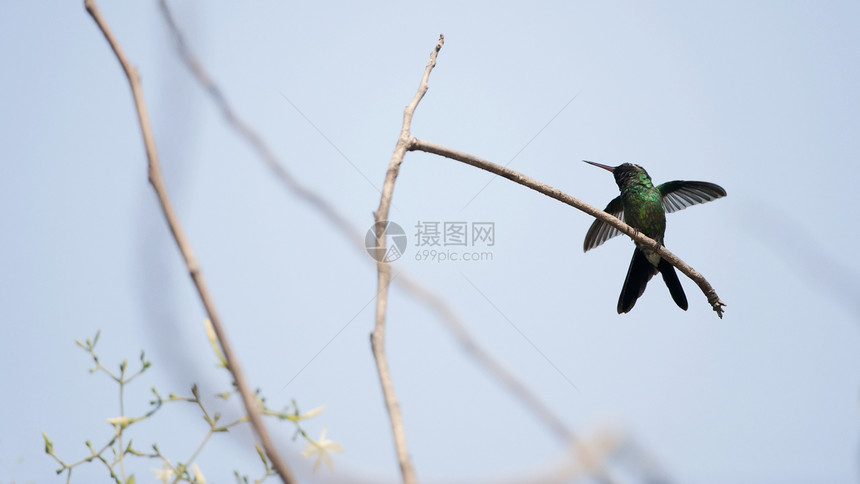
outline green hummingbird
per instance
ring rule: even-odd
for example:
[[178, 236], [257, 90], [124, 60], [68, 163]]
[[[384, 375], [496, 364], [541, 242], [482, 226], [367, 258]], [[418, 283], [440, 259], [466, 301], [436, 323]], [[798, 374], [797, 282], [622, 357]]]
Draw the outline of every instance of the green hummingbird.
[[[666, 223], [665, 214], [726, 196], [726, 191], [716, 184], [699, 181], [671, 181], [655, 187], [646, 171], [639, 165], [627, 163], [614, 167], [585, 160], [582, 161], [612, 172], [621, 194], [609, 202], [604, 211], [618, 218], [663, 246]], [[680, 308], [687, 311], [688, 305], [684, 291], [673, 266], [659, 256], [652, 248], [637, 243], [619, 299], [617, 309], [619, 314], [629, 312], [643, 293], [649, 280], [659, 271], [669, 289], [671, 296]], [[584, 238], [584, 252], [596, 247], [612, 237], [621, 234], [619, 230], [599, 220], [595, 220]]]

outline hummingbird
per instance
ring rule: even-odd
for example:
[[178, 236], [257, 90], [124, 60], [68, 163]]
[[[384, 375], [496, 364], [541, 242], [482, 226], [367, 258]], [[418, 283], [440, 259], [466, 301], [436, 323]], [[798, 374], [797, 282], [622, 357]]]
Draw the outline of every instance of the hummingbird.
[[[626, 163], [613, 167], [589, 161], [582, 161], [604, 169], [613, 174], [621, 194], [609, 202], [604, 211], [620, 219], [633, 228], [663, 245], [666, 225], [666, 214], [726, 196], [726, 191], [721, 187], [710, 182], [677, 180], [664, 183], [655, 187], [645, 169], [636, 164]], [[665, 260], [650, 247], [637, 243], [618, 302], [617, 309], [619, 314], [629, 312], [643, 293], [649, 281], [659, 270], [673, 299], [680, 308], [687, 311], [688, 305], [684, 291], [673, 266]], [[617, 228], [596, 219], [586, 234], [583, 247], [585, 252], [602, 244], [607, 240], [621, 233]]]

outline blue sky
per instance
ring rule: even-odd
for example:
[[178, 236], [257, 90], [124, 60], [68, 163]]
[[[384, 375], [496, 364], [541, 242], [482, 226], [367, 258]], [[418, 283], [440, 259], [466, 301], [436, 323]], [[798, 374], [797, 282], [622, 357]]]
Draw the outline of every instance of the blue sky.
[[[846, 483], [858, 480], [860, 370], [860, 261], [854, 256], [857, 183], [853, 180], [860, 151], [860, 6], [853, 2], [609, 2], [362, 4], [185, 2], [173, 8], [190, 44], [241, 116], [258, 131], [289, 170], [363, 232], [369, 227], [403, 114], [440, 32], [447, 40], [413, 123], [413, 134], [513, 168], [601, 208], [618, 193], [611, 175], [578, 160], [641, 164], [657, 183], [675, 179], [712, 181], [727, 189], [727, 198], [668, 215], [666, 246], [708, 278], [728, 307], [719, 320], [694, 284], [682, 277], [691, 309], [680, 311], [656, 278], [630, 314], [616, 315], [615, 306], [632, 252], [632, 242], [619, 237], [584, 255], [580, 247], [591, 219], [567, 206], [477, 169], [429, 154], [409, 153], [400, 171], [390, 218], [405, 228], [411, 245], [395, 265], [443, 296], [477, 338], [576, 432], [585, 436], [620, 428], [636, 438], [677, 483]], [[72, 342], [101, 330], [100, 353], [108, 366], [146, 350], [154, 367], [125, 397], [132, 414], [145, 408], [149, 389], [185, 394], [194, 382], [209, 396], [229, 387], [207, 347], [201, 308], [147, 182], [144, 152], [127, 82], [82, 2], [12, 2], [0, 19], [2, 174], [0, 178], [0, 311], [6, 344], [0, 356], [7, 396], [0, 405], [0, 481], [59, 482], [39, 434], [46, 430], [62, 457], [82, 458], [85, 440], [101, 441], [111, 431], [104, 419], [117, 415], [116, 387], [86, 371], [91, 362]], [[324, 404], [327, 411], [305, 426], [315, 436], [324, 428], [347, 450], [335, 458], [336, 478], [356, 475], [393, 481], [399, 476], [369, 343], [377, 281], [373, 261], [299, 198], [283, 189], [252, 150], [233, 132], [179, 60], [156, 2], [98, 3], [141, 77], [168, 186], [248, 377], [277, 407], [295, 398], [305, 410]], [[423, 480], [491, 478], [540, 470], [562, 457], [563, 448], [548, 430], [461, 350], [436, 315], [396, 286], [391, 293], [388, 338], [390, 363], [416, 471]], [[492, 261], [432, 263], [416, 260], [415, 225], [421, 222], [494, 222]], [[206, 429], [194, 408], [176, 405], [164, 409], [133, 436], [142, 448], [153, 442], [180, 461], [190, 455]], [[256, 475], [256, 459], [246, 430], [211, 440], [198, 462], [209, 478], [229, 482], [233, 468]], [[326, 477], [308, 473], [289, 426], [272, 426], [305, 483]], [[107, 477], [94, 466], [74, 473], [78, 483]], [[134, 470], [147, 483], [150, 462]]]

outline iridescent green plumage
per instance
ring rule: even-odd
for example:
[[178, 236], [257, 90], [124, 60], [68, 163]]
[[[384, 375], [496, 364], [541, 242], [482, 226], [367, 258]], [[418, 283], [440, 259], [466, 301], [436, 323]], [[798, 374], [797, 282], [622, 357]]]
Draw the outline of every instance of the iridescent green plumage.
[[[621, 194], [610, 202], [604, 210], [663, 245], [666, 223], [666, 214], [697, 204], [723, 197], [727, 194], [722, 187], [708, 182], [690, 181], [671, 181], [655, 187], [646, 171], [638, 165], [627, 163], [614, 167], [586, 161], [613, 173]], [[619, 314], [629, 312], [653, 275], [660, 271], [677, 305], [686, 311], [688, 305], [684, 292], [673, 266], [664, 260], [651, 248], [637, 244], [619, 300], [617, 309]], [[584, 245], [585, 252], [598, 246], [610, 238], [621, 233], [617, 229], [596, 219], [586, 234]]]

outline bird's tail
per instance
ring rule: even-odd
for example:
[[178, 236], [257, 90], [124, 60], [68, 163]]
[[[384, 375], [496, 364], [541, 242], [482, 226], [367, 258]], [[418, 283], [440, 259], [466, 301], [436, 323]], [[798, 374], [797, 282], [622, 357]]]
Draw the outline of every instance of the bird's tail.
[[[644, 253], [638, 248], [636, 248], [633, 255], [623, 287], [619, 299], [617, 309], [619, 314], [629, 312], [634, 306], [638, 298], [643, 294], [648, 282], [657, 272], [657, 268], [648, 261]], [[681, 297], [683, 298], [683, 292], [681, 289]], [[678, 289], [681, 285], [678, 281]], [[677, 282], [677, 275], [674, 280]], [[661, 263], [666, 262], [661, 259]], [[673, 267], [669, 265], [670, 270]]]
[[662, 275], [663, 279], [667, 286], [673, 299], [679, 307], [686, 311], [688, 308], [688, 303], [682, 286], [675, 270], [673, 266], [663, 259], [661, 257], [657, 268]]

